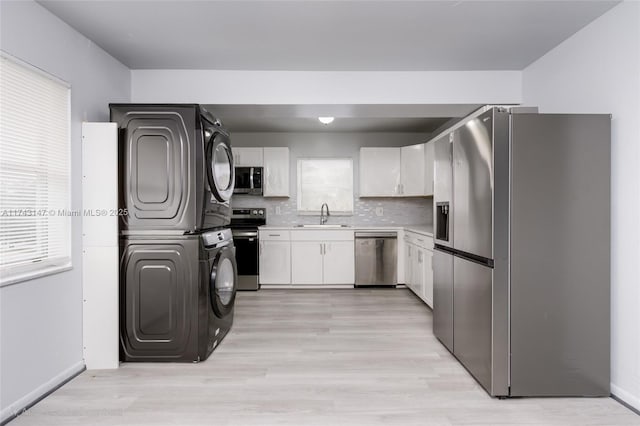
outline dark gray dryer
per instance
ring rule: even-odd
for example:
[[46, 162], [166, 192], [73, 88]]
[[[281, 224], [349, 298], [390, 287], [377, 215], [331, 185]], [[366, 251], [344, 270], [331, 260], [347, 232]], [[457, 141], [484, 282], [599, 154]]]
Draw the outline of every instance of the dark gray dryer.
[[122, 249], [120, 290], [121, 306], [120, 322], [121, 356], [122, 361], [176, 361], [197, 362], [206, 359], [226, 335], [232, 326], [236, 291], [237, 273], [232, 235], [230, 228], [196, 235], [173, 236], [169, 238], [165, 235], [130, 235], [121, 240]]
[[128, 215], [122, 217], [121, 230], [127, 233], [143, 230], [175, 230], [189, 233], [228, 225], [230, 221], [229, 201], [234, 189], [234, 168], [228, 132], [223, 129], [219, 121], [199, 105], [193, 104], [110, 104], [111, 121], [118, 123], [119, 133], [120, 170], [120, 206], [128, 210]]

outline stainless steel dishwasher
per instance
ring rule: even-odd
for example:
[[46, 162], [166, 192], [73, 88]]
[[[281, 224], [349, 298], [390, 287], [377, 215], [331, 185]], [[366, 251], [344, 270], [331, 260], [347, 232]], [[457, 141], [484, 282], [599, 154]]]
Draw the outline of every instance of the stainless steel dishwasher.
[[362, 231], [355, 233], [355, 286], [393, 286], [397, 285], [397, 232]]

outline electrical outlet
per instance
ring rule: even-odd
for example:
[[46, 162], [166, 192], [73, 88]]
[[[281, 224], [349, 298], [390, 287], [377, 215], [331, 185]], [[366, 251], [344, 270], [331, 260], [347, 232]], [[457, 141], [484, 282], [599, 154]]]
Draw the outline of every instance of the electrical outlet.
[[275, 209], [275, 214], [277, 215], [281, 215], [281, 208], [280, 206], [276, 206]]
[[381, 217], [384, 215], [383, 207], [379, 206], [381, 207], [376, 207], [375, 210], [376, 216]]

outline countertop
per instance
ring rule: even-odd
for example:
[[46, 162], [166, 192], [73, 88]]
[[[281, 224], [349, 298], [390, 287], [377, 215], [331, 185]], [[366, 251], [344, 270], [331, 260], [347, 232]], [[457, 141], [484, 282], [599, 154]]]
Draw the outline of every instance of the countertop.
[[408, 231], [418, 233], [429, 237], [433, 237], [433, 226], [429, 224], [417, 225], [356, 225], [339, 228], [307, 228], [292, 226], [277, 226], [267, 225], [258, 227], [261, 230], [290, 230], [288, 231], [297, 230], [331, 230], [335, 231], [338, 230], [361, 231], [369, 230], [382, 231], [388, 230], [393, 231]]

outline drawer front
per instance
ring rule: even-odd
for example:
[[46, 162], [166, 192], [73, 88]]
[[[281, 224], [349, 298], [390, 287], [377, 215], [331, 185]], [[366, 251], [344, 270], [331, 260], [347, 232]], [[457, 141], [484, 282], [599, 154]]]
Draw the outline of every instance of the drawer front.
[[289, 241], [291, 237], [290, 231], [286, 230], [259, 230], [259, 239], [263, 241]]
[[425, 236], [421, 234], [416, 233], [409, 231], [405, 231], [405, 241], [418, 246], [429, 250], [433, 250], [433, 238]]
[[294, 241], [354, 241], [354, 230], [293, 230], [291, 233], [291, 240]]

